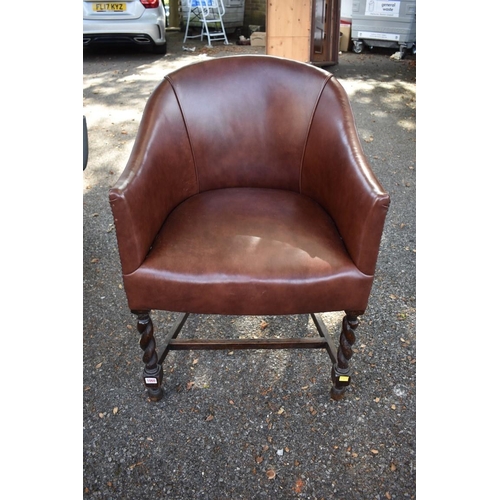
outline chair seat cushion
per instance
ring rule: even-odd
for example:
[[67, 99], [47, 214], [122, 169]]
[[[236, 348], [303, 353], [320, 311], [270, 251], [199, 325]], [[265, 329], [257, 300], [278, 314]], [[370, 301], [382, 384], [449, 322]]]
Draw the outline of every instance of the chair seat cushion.
[[252, 188], [230, 188], [204, 192], [191, 197], [175, 208], [167, 218], [142, 265], [134, 272], [123, 277], [130, 309], [135, 310], [155, 309], [206, 314], [234, 314], [257, 315], [302, 314], [338, 310], [365, 310], [373, 278], [360, 272], [349, 257], [333, 221], [323, 208], [310, 198], [292, 191]]

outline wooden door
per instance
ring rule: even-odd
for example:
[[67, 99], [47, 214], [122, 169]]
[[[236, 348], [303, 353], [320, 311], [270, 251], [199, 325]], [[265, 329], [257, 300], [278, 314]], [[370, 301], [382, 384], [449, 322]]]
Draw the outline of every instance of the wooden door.
[[313, 0], [312, 5], [313, 13], [312, 18], [313, 24], [312, 28], [313, 36], [311, 47], [311, 63], [319, 65], [329, 65], [338, 63], [338, 56], [340, 41], [339, 42], [340, 32], [340, 0]]

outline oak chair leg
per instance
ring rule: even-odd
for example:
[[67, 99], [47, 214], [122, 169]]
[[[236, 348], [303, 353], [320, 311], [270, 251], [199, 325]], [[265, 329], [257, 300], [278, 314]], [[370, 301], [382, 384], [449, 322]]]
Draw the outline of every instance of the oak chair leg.
[[138, 318], [137, 329], [141, 335], [140, 344], [141, 349], [144, 351], [143, 358], [145, 365], [143, 376], [144, 383], [148, 391], [149, 396], [152, 401], [159, 401], [163, 396], [163, 390], [161, 386], [163, 378], [163, 370], [162, 366], [158, 361], [158, 357], [156, 349], [156, 342], [154, 336], [154, 330], [152, 321], [150, 316], [149, 311], [134, 311]]
[[351, 370], [348, 363], [353, 354], [352, 347], [356, 339], [355, 335], [355, 331], [359, 323], [357, 316], [363, 312], [345, 311], [346, 315], [343, 319], [338, 351], [337, 352], [337, 363], [333, 365], [332, 372], [332, 376], [333, 386], [330, 393], [332, 400], [339, 400], [343, 398], [351, 379]]

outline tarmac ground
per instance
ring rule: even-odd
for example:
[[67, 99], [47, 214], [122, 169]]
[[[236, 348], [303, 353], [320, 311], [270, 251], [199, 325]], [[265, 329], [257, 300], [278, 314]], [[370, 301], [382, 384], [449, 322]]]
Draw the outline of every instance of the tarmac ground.
[[[168, 71], [201, 59], [243, 53], [265, 53], [265, 48], [216, 43], [212, 49], [200, 41], [182, 42], [182, 33], [169, 31], [167, 56], [160, 56], [121, 49], [83, 52], [83, 107], [89, 130], [89, 162], [83, 174], [83, 498], [140, 500], [153, 498], [179, 500], [288, 499], [413, 499], [416, 492], [416, 55], [392, 60], [393, 50], [375, 49], [360, 54], [342, 53], [338, 65], [328, 67], [349, 94], [363, 148], [378, 179], [392, 197], [368, 310], [360, 321], [351, 365], [355, 375], [343, 401], [329, 400], [331, 363], [325, 351], [178, 351], [169, 353], [164, 364], [164, 398], [158, 403], [149, 402], [141, 378], [143, 366], [135, 318], [127, 308], [108, 194], [126, 164], [147, 98]], [[318, 335], [309, 316], [271, 317], [224, 317], [191, 315], [183, 329], [182, 336], [287, 336]], [[153, 312], [153, 319], [159, 347], [176, 314]], [[342, 313], [321, 315], [337, 343]]]

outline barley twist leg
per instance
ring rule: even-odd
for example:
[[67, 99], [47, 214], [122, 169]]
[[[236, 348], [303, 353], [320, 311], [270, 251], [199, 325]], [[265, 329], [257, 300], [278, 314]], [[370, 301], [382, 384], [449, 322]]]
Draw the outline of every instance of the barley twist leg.
[[346, 315], [343, 319], [342, 328], [337, 355], [337, 362], [332, 369], [332, 379], [334, 384], [330, 394], [332, 399], [339, 400], [343, 398], [348, 385], [350, 384], [351, 374], [351, 370], [349, 367], [349, 361], [353, 355], [352, 347], [356, 339], [355, 335], [355, 331], [359, 323], [357, 315], [361, 313], [346, 311]]
[[163, 396], [163, 390], [161, 387], [163, 376], [163, 368], [158, 362], [158, 356], [156, 350], [156, 342], [154, 336], [154, 330], [152, 321], [149, 312], [136, 312], [138, 318], [137, 329], [141, 335], [140, 344], [141, 349], [144, 351], [143, 358], [145, 365], [143, 373], [143, 377], [144, 383], [148, 391], [149, 396], [152, 401], [159, 401]]

